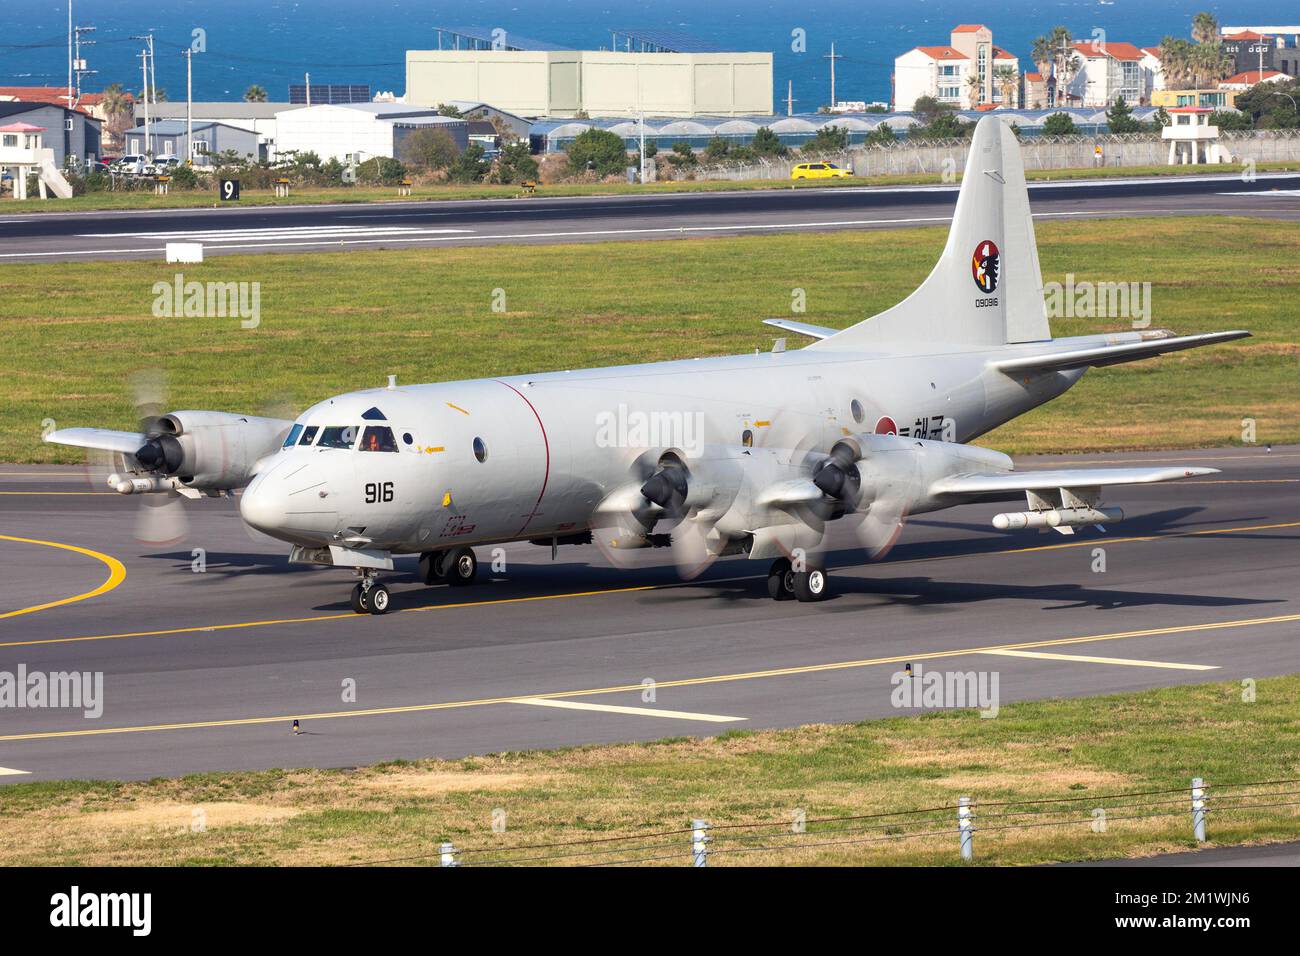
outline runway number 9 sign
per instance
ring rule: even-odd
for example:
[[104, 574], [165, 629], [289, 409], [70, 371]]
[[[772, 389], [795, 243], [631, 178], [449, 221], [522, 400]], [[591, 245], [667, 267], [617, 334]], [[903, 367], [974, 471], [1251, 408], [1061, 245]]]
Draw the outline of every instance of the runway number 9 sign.
[[236, 179], [221, 179], [219, 182], [219, 193], [221, 201], [235, 201], [240, 199], [240, 181]]

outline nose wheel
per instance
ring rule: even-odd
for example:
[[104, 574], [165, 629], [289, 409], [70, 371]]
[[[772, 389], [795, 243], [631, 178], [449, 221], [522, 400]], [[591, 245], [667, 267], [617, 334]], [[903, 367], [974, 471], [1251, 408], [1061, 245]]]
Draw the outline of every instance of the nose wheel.
[[388, 612], [391, 601], [391, 593], [386, 586], [374, 580], [373, 575], [366, 575], [354, 586], [351, 596], [351, 605], [354, 613], [381, 615]]

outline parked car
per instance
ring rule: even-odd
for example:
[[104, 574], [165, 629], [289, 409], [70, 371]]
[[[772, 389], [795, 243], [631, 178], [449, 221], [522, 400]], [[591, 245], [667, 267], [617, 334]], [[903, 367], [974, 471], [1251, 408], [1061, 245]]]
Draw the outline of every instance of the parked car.
[[852, 171], [829, 162], [811, 162], [795, 165], [791, 171], [791, 180], [838, 178], [852, 176]]
[[121, 175], [141, 175], [148, 162], [147, 157], [141, 154], [125, 154], [112, 164], [111, 168], [114, 173]]
[[155, 158], [152, 162], [145, 165], [141, 171], [142, 175], [147, 176], [170, 175], [180, 164], [179, 158], [174, 156], [166, 156]]

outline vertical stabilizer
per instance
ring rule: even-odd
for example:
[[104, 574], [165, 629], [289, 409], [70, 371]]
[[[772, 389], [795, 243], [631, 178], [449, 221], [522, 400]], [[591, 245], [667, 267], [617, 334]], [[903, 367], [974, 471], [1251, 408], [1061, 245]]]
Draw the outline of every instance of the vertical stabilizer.
[[995, 115], [986, 115], [975, 128], [951, 228], [943, 254], [925, 281], [906, 300], [878, 315], [807, 347], [813, 349], [869, 349], [916, 342], [932, 347], [948, 345], [990, 346], [1050, 339], [1034, 232], [1018, 141], [1008, 125]]

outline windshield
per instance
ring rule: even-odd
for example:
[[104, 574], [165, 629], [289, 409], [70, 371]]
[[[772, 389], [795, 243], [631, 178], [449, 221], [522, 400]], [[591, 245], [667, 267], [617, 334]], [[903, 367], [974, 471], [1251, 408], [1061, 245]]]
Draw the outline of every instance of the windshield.
[[303, 429], [302, 424], [294, 424], [284, 442], [282, 447], [289, 447], [295, 445]]
[[311, 445], [319, 429], [319, 426], [309, 426], [305, 428], [299, 443], [302, 447]]
[[370, 425], [365, 428], [360, 445], [360, 450], [364, 452], [396, 452], [397, 448], [391, 427]]
[[357, 426], [328, 426], [322, 429], [321, 435], [316, 447], [335, 448], [350, 448], [355, 442], [357, 435]]

